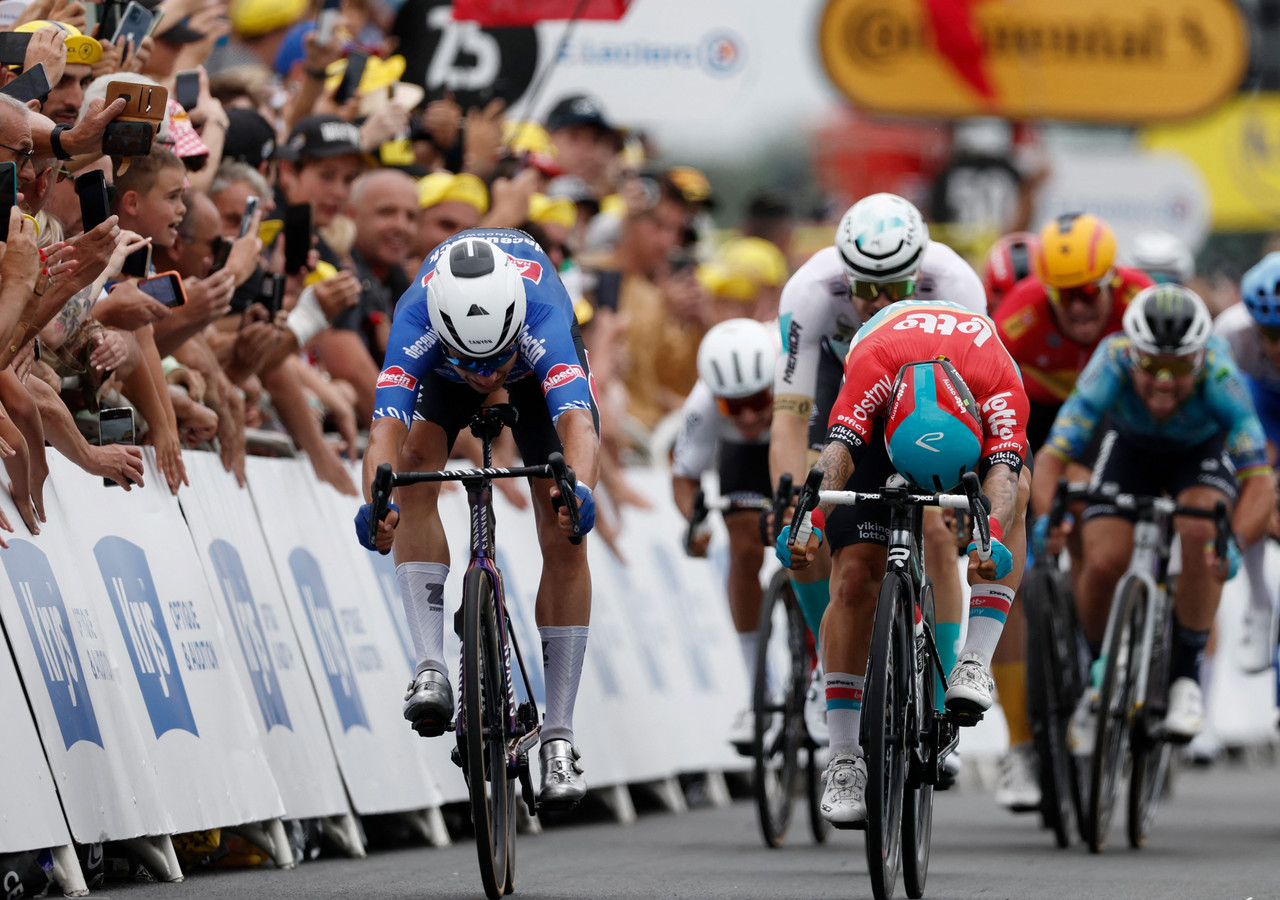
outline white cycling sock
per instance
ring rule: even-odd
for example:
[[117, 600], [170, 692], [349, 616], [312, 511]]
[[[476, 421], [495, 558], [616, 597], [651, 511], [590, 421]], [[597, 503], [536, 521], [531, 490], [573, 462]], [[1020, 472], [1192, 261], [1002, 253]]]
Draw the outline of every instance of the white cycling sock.
[[971, 593], [967, 633], [960, 657], [977, 657], [985, 667], [990, 668], [992, 657], [1006, 621], [1015, 593], [1014, 589], [998, 584], [979, 584], [972, 587]]
[[866, 677], [829, 671], [824, 677], [827, 707], [827, 721], [829, 733], [829, 742], [832, 757], [843, 756], [862, 756], [859, 733], [863, 690]]
[[758, 631], [754, 630], [746, 633], [737, 633], [747, 676], [746, 682], [747, 688], [747, 702], [749, 707], [754, 697], [754, 687], [755, 683], [758, 645]]
[[541, 742], [559, 739], [573, 741], [573, 713], [582, 670], [589, 626], [540, 626], [546, 687], [546, 713], [541, 730]]
[[1249, 587], [1248, 594], [1250, 606], [1257, 612], [1271, 613], [1273, 606], [1270, 592], [1267, 583], [1264, 565], [1267, 540], [1263, 538], [1243, 550], [1242, 555], [1243, 566], [1247, 574]]
[[429, 668], [448, 674], [443, 657], [444, 586], [450, 568], [445, 564], [429, 562], [404, 562], [396, 567], [397, 578], [416, 658], [416, 675]]

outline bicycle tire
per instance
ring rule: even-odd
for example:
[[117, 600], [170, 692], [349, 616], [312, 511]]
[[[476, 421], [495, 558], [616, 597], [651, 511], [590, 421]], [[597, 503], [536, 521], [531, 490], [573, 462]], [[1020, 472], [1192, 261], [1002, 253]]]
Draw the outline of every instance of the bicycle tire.
[[[1133, 720], [1130, 752], [1132, 761], [1129, 784], [1127, 830], [1130, 846], [1138, 850], [1145, 845], [1167, 779], [1172, 751], [1171, 745], [1162, 735], [1163, 718], [1167, 710], [1167, 691], [1172, 640], [1172, 616], [1166, 615], [1163, 622], [1157, 623], [1147, 678], [1147, 691]], [[1151, 614], [1152, 604], [1144, 604], [1143, 616]]]
[[[1135, 622], [1137, 590], [1132, 587], [1133, 579], [1127, 579], [1117, 589], [1111, 610], [1110, 639], [1104, 650], [1106, 661], [1099, 700], [1095, 746], [1090, 765], [1090, 851], [1097, 853], [1102, 851], [1107, 840], [1119, 785], [1123, 777], [1128, 756], [1133, 706], [1133, 681], [1130, 666], [1137, 653], [1140, 631]], [[1145, 585], [1139, 583], [1140, 592], [1145, 594]]]
[[501, 647], [492, 581], [489, 573], [480, 567], [467, 571], [464, 583], [463, 676], [465, 731], [468, 765], [467, 778], [480, 873], [486, 896], [498, 900], [506, 892], [514, 810], [514, 785], [509, 777], [506, 741], [508, 697], [504, 657]]
[[1061, 602], [1058, 572], [1033, 569], [1023, 587], [1023, 598], [1027, 621], [1027, 710], [1037, 757], [1041, 800], [1040, 813], [1045, 827], [1052, 831], [1058, 848], [1069, 848], [1076, 830], [1074, 793], [1079, 789], [1073, 786], [1075, 765], [1067, 740], [1067, 728], [1075, 700], [1063, 702], [1071, 693], [1069, 673], [1064, 671], [1064, 660], [1061, 651], [1063, 625], [1056, 618]]
[[899, 573], [891, 572], [885, 576], [881, 586], [875, 616], [863, 698], [861, 738], [867, 765], [866, 803], [867, 809], [865, 850], [873, 894], [876, 900], [889, 900], [893, 895], [901, 862], [902, 824], [907, 763], [904, 744], [906, 721], [906, 665], [914, 666], [914, 648], [901, 607], [912, 602], [908, 579]]
[[829, 837], [833, 826], [821, 815], [821, 799], [824, 787], [823, 774], [825, 770], [824, 749], [810, 742], [806, 762], [808, 822], [812, 840], [817, 844], [825, 844]]
[[[754, 768], [753, 787], [762, 836], [767, 846], [777, 848], [782, 846], [790, 825], [799, 770], [798, 751], [803, 730], [803, 704], [808, 672], [805, 642], [805, 623], [792, 589], [789, 573], [780, 569], [772, 578], [763, 598], [759, 622], [755, 685], [753, 689], [754, 735], [752, 747]], [[775, 687], [782, 689], [780, 700], [770, 680], [770, 672], [782, 682]]]
[[[923, 898], [930, 856], [935, 773], [928, 772], [927, 767], [933, 756], [933, 722], [935, 711], [937, 678], [932, 658], [925, 646], [915, 647], [914, 640], [911, 645], [913, 652], [908, 658], [916, 661], [914, 683], [917, 696], [914, 703], [907, 703], [907, 753], [911, 761], [904, 790], [902, 844], [902, 865], [904, 886], [908, 897], [917, 900]], [[927, 578], [920, 594], [920, 607], [924, 621], [932, 632], [934, 625], [934, 608], [932, 584]]]

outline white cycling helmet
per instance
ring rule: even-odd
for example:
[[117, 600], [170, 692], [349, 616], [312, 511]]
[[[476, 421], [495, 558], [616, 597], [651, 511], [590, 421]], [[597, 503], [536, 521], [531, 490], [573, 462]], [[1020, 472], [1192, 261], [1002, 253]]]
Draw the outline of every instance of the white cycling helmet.
[[1157, 355], [1190, 355], [1203, 351], [1212, 332], [1212, 318], [1203, 300], [1193, 291], [1179, 284], [1158, 284], [1144, 289], [1134, 296], [1125, 311], [1122, 322], [1124, 332], [1139, 352]]
[[1134, 237], [1129, 246], [1128, 256], [1134, 266], [1148, 273], [1158, 282], [1169, 282], [1186, 283], [1195, 273], [1195, 256], [1185, 242], [1169, 232], [1154, 231], [1142, 231]]
[[457, 355], [474, 359], [485, 359], [499, 355], [512, 346], [524, 323], [527, 304], [522, 276], [511, 258], [493, 243], [481, 238], [464, 238], [451, 245], [439, 261], [427, 285], [427, 304], [431, 324], [447, 347]]
[[697, 370], [700, 378], [717, 398], [734, 399], [748, 397], [772, 387], [778, 351], [771, 329], [757, 321], [745, 318], [736, 318], [719, 323], [710, 329], [701, 342], [697, 356]]
[[852, 206], [843, 216], [838, 226], [835, 243], [848, 278], [859, 281], [884, 283], [914, 277], [919, 269], [929, 240], [928, 229], [918, 209], [906, 199], [890, 193], [878, 193], [867, 196]]

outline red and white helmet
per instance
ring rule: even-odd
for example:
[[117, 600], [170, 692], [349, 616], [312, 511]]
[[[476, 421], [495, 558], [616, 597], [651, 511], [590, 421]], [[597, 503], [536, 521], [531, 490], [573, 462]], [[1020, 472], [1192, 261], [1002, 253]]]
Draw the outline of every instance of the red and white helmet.
[[989, 250], [985, 260], [982, 277], [988, 300], [988, 313], [993, 313], [1008, 291], [1019, 281], [1033, 273], [1033, 261], [1039, 242], [1038, 236], [1028, 232], [1012, 232], [998, 239]]

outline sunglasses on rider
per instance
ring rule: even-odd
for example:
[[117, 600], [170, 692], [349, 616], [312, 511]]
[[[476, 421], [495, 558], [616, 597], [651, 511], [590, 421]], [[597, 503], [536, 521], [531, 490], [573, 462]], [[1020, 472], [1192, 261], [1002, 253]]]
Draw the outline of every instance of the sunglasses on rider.
[[915, 279], [906, 279], [888, 282], [872, 282], [849, 279], [850, 294], [868, 302], [875, 302], [882, 293], [889, 298], [890, 302], [894, 302], [908, 298], [914, 295], [916, 284]]
[[743, 398], [728, 398], [716, 397], [717, 406], [722, 415], [733, 417], [747, 411], [762, 412], [772, 408], [772, 390], [767, 388], [757, 393]]
[[1094, 305], [1102, 294], [1105, 287], [1110, 283], [1112, 275], [1108, 274], [1097, 281], [1074, 287], [1066, 288], [1058, 288], [1046, 285], [1044, 290], [1052, 303], [1058, 306], [1067, 306], [1074, 302], [1083, 303], [1087, 305]]
[[498, 355], [482, 359], [478, 359], [462, 356], [453, 356], [448, 352], [444, 352], [444, 358], [449, 364], [462, 371], [482, 377], [488, 377], [508, 363], [515, 355], [518, 349], [517, 343], [513, 341], [507, 348]]
[[1267, 326], [1257, 325], [1257, 330], [1263, 338], [1270, 342], [1280, 341], [1280, 327], [1274, 326]]
[[1199, 352], [1189, 355], [1155, 354], [1144, 353], [1131, 349], [1131, 357], [1136, 367], [1147, 375], [1159, 379], [1172, 379], [1193, 374], [1199, 370], [1203, 359], [1203, 354]]

